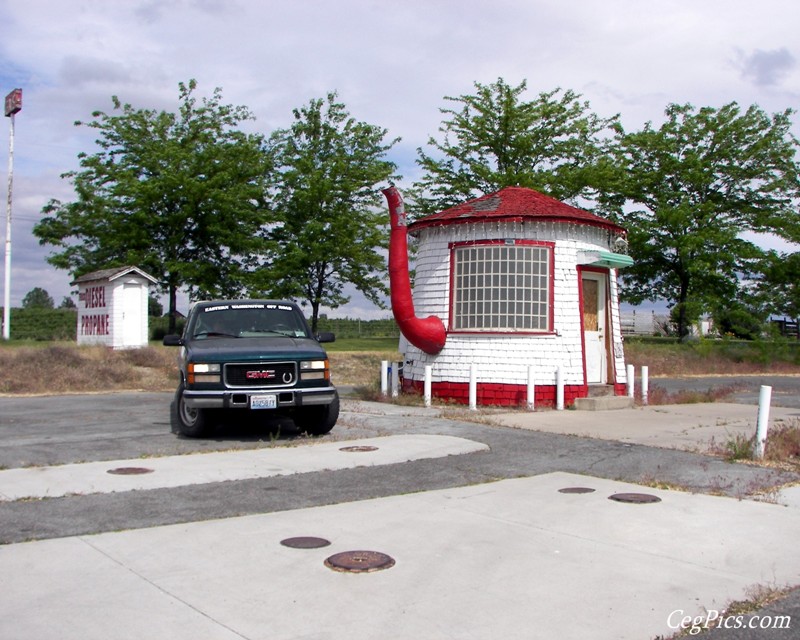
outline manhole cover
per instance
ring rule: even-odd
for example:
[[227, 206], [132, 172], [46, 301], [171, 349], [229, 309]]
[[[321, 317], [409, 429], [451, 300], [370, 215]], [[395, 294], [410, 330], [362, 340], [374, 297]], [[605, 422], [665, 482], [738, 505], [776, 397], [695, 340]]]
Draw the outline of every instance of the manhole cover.
[[590, 493], [595, 491], [595, 489], [586, 487], [568, 487], [557, 490], [561, 493], [570, 494], [583, 494]]
[[639, 504], [654, 503], [660, 502], [662, 500], [655, 495], [639, 493], [620, 493], [609, 496], [609, 499], [619, 502]]
[[335, 554], [326, 559], [324, 564], [333, 570], [343, 572], [362, 573], [373, 572], [393, 567], [395, 564], [395, 560], [386, 554], [380, 552], [361, 550], [359, 551], [349, 551]]
[[340, 448], [340, 451], [347, 452], [369, 452], [378, 450], [378, 447], [374, 446], [365, 446], [348, 446]]
[[141, 475], [151, 473], [155, 470], [151, 469], [142, 467], [121, 467], [119, 468], [111, 469], [107, 471], [107, 473], [117, 475]]
[[292, 548], [301, 549], [314, 549], [331, 545], [330, 541], [323, 538], [315, 537], [305, 536], [303, 537], [294, 537], [285, 539], [281, 541], [282, 545]]

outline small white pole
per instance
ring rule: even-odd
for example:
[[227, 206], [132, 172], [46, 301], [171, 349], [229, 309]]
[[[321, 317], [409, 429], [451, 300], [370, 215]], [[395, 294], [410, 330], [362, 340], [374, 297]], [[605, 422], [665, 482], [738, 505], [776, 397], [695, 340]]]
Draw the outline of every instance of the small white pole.
[[646, 406], [648, 405], [649, 370], [648, 366], [642, 366], [641, 371], [642, 404]]
[[760, 459], [764, 456], [767, 437], [772, 387], [770, 386], [761, 386], [760, 389], [758, 418], [757, 425], [755, 451], [755, 456]]
[[473, 363], [470, 364], [469, 383], [469, 407], [472, 411], [477, 409], [477, 366]]
[[632, 398], [635, 397], [635, 388], [634, 384], [635, 380], [635, 370], [633, 365], [626, 365], [627, 379], [627, 395]]
[[430, 407], [432, 398], [432, 365], [425, 365], [424, 376], [424, 403], [426, 407]]
[[10, 329], [11, 319], [10, 315], [11, 265], [11, 255], [12, 247], [11, 242], [12, 220], [13, 163], [14, 149], [15, 125], [15, 113], [5, 114], [10, 117], [8, 179], [6, 221], [5, 254], [4, 291], [3, 318], [3, 338], [6, 342], [10, 340]]
[[531, 411], [535, 411], [535, 367], [532, 365], [528, 365], [527, 392], [527, 408]]
[[393, 362], [391, 370], [391, 394], [393, 398], [399, 396], [399, 376], [400, 362]]
[[388, 395], [388, 386], [389, 366], [389, 362], [384, 359], [381, 363], [381, 395], [385, 396]]
[[558, 366], [556, 372], [556, 398], [557, 410], [564, 410], [565, 406], [564, 399], [564, 385], [563, 374], [561, 366]]

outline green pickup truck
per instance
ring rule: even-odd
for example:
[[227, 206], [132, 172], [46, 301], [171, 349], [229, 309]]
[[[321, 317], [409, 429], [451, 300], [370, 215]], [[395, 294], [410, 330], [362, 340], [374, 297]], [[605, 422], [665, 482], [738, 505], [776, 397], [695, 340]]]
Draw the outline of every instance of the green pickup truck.
[[171, 413], [172, 429], [187, 437], [203, 437], [224, 417], [264, 412], [273, 415], [280, 413], [291, 417], [299, 429], [311, 435], [327, 434], [336, 423], [339, 412], [339, 395], [331, 381], [328, 357], [320, 343], [335, 341], [332, 333], [313, 335], [301, 310], [294, 302], [267, 300], [221, 300], [196, 303], [191, 309], [182, 335], [166, 335], [163, 340], [164, 345], [181, 347], [178, 358], [180, 379]]

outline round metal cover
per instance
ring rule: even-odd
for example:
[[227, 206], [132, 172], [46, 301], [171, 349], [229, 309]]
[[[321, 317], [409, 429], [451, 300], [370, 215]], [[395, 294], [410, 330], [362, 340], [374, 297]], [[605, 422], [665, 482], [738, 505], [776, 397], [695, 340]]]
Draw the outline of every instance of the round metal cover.
[[393, 567], [395, 564], [395, 560], [386, 554], [380, 552], [364, 550], [350, 551], [335, 554], [326, 559], [324, 564], [332, 570], [343, 572], [362, 573], [373, 572]]
[[303, 549], [314, 549], [331, 545], [330, 541], [323, 538], [307, 536], [302, 536], [300, 537], [294, 537], [285, 539], [281, 541], [282, 545], [292, 548]]
[[628, 503], [639, 504], [656, 503], [662, 500], [658, 497], [652, 494], [634, 493], [620, 493], [609, 496], [609, 499], [619, 502]]
[[152, 469], [141, 467], [121, 467], [119, 468], [111, 469], [107, 471], [107, 473], [117, 475], [141, 475], [151, 473], [155, 471]]
[[561, 493], [570, 494], [583, 494], [590, 493], [595, 491], [595, 489], [586, 487], [568, 487], [557, 490]]
[[340, 448], [340, 451], [347, 452], [369, 452], [378, 450], [378, 447], [374, 446], [367, 446], [364, 445], [360, 446], [348, 446]]

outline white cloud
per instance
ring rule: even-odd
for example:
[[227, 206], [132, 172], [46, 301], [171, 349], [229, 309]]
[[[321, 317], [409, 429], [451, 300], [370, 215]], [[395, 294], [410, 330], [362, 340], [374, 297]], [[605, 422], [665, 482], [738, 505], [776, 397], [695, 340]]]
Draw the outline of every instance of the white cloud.
[[[137, 107], [176, 110], [179, 82], [197, 78], [202, 96], [222, 86], [224, 101], [249, 107], [258, 118], [252, 127], [265, 133], [290, 123], [292, 109], [335, 89], [354, 117], [389, 129], [389, 135], [403, 138], [394, 155], [408, 182], [414, 178], [414, 151], [438, 130], [445, 97], [472, 93], [474, 82], [489, 83], [501, 76], [514, 85], [526, 78], [531, 95], [558, 87], [580, 91], [601, 117], [620, 113], [627, 129], [637, 129], [649, 120], [659, 122], [668, 102], [718, 106], [734, 100], [744, 105], [756, 103], [771, 113], [796, 105], [800, 91], [795, 30], [800, 20], [800, 5], [782, 0], [762, 0], [757, 11], [745, 0], [663, 0], [655, 4], [638, 0], [494, 0], [411, 0], [389, 3], [372, 0], [144, 0], [137, 2], [98, 0], [29, 0], [0, 4], [0, 23], [5, 25], [0, 50], [0, 94], [21, 85], [24, 91], [24, 109], [18, 117], [15, 162], [12, 303], [17, 304], [33, 286], [42, 286], [58, 301], [69, 292], [69, 276], [48, 266], [43, 259], [49, 251], [30, 236], [30, 228], [49, 198], [70, 199], [69, 186], [58, 175], [77, 166], [77, 153], [92, 150], [93, 131], [72, 124], [89, 118], [94, 110], [110, 111], [112, 94]], [[0, 159], [8, 146], [7, 127], [0, 126]], [[0, 184], [6, 185], [5, 162], [1, 162]]]
[[796, 67], [796, 59], [787, 48], [783, 47], [778, 49], [766, 51], [759, 49], [748, 55], [743, 52], [738, 52], [738, 64], [742, 77], [752, 82], [758, 87], [768, 87], [780, 84]]

